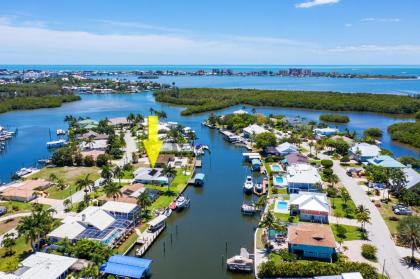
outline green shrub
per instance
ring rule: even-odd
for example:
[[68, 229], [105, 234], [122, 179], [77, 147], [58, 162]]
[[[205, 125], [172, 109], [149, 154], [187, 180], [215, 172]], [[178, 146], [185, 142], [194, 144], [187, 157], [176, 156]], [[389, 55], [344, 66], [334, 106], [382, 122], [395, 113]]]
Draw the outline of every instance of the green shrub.
[[95, 165], [95, 162], [92, 156], [88, 155], [90, 156], [86, 156], [84, 159], [84, 165], [87, 167], [91, 167]]
[[348, 163], [350, 161], [350, 157], [347, 155], [343, 156], [340, 160], [340, 162], [344, 163]]
[[333, 165], [333, 161], [331, 160], [324, 159], [326, 160], [321, 160], [321, 165], [325, 168], [331, 168]]
[[367, 129], [363, 132], [363, 133], [365, 137], [379, 138], [382, 137], [383, 133], [381, 129], [377, 128], [369, 128]]
[[376, 261], [377, 260], [376, 255], [377, 248], [375, 246], [368, 244], [363, 244], [362, 247], [362, 251], [361, 253], [363, 257], [367, 259], [372, 261]]

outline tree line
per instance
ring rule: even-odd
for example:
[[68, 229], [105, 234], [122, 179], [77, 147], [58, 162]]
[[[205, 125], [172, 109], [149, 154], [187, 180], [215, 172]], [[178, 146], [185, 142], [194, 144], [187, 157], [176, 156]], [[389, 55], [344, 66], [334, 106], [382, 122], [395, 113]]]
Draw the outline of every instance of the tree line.
[[397, 114], [413, 114], [420, 111], [420, 99], [408, 96], [385, 94], [353, 93], [326, 92], [316, 91], [298, 91], [276, 90], [236, 89], [191, 88], [177, 89], [158, 90], [154, 94], [156, 101], [186, 106], [187, 108], [181, 114], [186, 115], [225, 108], [231, 106], [241, 104], [245, 104], [257, 106], [289, 107], [336, 111], [355, 111]]

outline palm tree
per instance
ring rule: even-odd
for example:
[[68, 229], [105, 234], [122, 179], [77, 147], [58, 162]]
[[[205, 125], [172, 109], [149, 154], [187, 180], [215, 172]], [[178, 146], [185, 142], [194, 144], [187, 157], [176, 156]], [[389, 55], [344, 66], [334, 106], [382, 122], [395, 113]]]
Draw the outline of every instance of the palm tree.
[[342, 187], [344, 188], [340, 188], [340, 194], [341, 198], [346, 206], [347, 206], [347, 202], [350, 200], [350, 196], [346, 188]]
[[115, 177], [117, 177], [119, 182], [119, 185], [121, 185], [121, 179], [123, 172], [121, 167], [120, 166], [116, 166], [113, 171], [114, 178]]
[[126, 118], [129, 123], [132, 124], [133, 123], [135, 119], [135, 115], [132, 113], [130, 113]]
[[33, 251], [37, 251], [35, 244], [39, 242], [40, 239], [46, 236], [52, 227], [53, 220], [52, 215], [55, 211], [53, 208], [45, 209], [39, 204], [33, 207], [31, 215], [23, 217], [22, 218], [16, 228], [18, 232], [19, 236], [25, 236], [26, 241], [29, 241]]
[[255, 204], [256, 207], [259, 208], [263, 208], [265, 205], [267, 201], [267, 196], [263, 195], [265, 196], [261, 196], [257, 201]]
[[121, 193], [120, 187], [119, 187], [114, 183], [109, 183], [105, 185], [103, 189], [105, 194], [107, 198], [111, 198], [115, 201], [117, 199], [122, 196], [122, 191]]
[[142, 122], [144, 119], [143, 115], [139, 114], [136, 114], [135, 118], [135, 122], [138, 123]]
[[81, 190], [83, 189], [85, 193], [85, 195], [86, 197], [88, 193], [92, 186], [93, 186], [94, 182], [89, 178], [90, 174], [87, 174], [85, 177], [77, 179], [76, 183], [77, 189], [77, 190]]
[[414, 253], [420, 246], [420, 217], [416, 216], [409, 216], [407, 217], [402, 219], [399, 224], [398, 227], [398, 237], [401, 243], [407, 245], [409, 245], [412, 251], [412, 255], [411, 259], [413, 266], [416, 260], [414, 254]]
[[361, 230], [364, 234], [366, 232], [365, 225], [366, 223], [370, 223], [371, 218], [370, 217], [370, 213], [369, 209], [363, 207], [363, 205], [359, 205], [359, 206], [357, 209], [357, 211], [356, 218], [359, 223], [361, 223]]
[[271, 229], [275, 227], [276, 221], [274, 216], [271, 211], [268, 211], [266, 215], [265, 214], [260, 224], [264, 227]]
[[105, 165], [105, 167], [104, 165], [101, 172], [101, 176], [105, 181], [106, 183], [110, 183], [112, 181], [113, 173], [111, 167], [109, 165]]
[[56, 187], [61, 191], [62, 191], [66, 188], [66, 184], [65, 184], [63, 179], [59, 178], [57, 178], [56, 183]]
[[143, 191], [137, 198], [137, 203], [140, 207], [141, 212], [142, 211], [144, 210], [143, 214], [145, 214], [147, 211], [147, 207], [151, 205], [152, 203], [152, 202], [147, 192], [145, 191]]
[[170, 184], [171, 178], [175, 176], [176, 174], [177, 173], [175, 168], [169, 165], [167, 165], [163, 168], [162, 173], [163, 175], [167, 176], [169, 181], [168, 182], [168, 191], [170, 191]]

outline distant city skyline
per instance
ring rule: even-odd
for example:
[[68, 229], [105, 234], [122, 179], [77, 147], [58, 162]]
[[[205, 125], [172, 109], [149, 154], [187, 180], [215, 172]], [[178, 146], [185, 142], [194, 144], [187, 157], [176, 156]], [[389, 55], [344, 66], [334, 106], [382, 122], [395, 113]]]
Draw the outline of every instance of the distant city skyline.
[[104, 65], [121, 64], [167, 64], [194, 65], [201, 64], [248, 65], [252, 64], [285, 65], [332, 65], [336, 64], [359, 65], [420, 64], [420, 36], [416, 35], [420, 26], [420, 19], [417, 14], [420, 9], [420, 2], [413, 0], [402, 1], [382, 0], [298, 0], [224, 1], [220, 0], [206, 1], [172, 1], [168, 0], [144, 1], [83, 1], [59, 2], [50, 0], [38, 1], [4, 1], [0, 14], [0, 64], [100, 64]]

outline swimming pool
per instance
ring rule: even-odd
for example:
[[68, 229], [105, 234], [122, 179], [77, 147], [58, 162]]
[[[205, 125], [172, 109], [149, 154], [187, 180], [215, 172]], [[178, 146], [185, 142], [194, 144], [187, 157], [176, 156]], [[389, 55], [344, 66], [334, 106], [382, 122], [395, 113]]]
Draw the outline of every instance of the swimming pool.
[[287, 185], [287, 181], [285, 177], [278, 175], [274, 175], [273, 178], [273, 185], [277, 187], [286, 187]]
[[274, 211], [280, 213], [288, 213], [289, 211], [289, 202], [285, 200], [277, 200], [275, 203]]
[[280, 165], [276, 164], [272, 164], [271, 167], [271, 171], [274, 172], [280, 172], [281, 170], [281, 169]]

